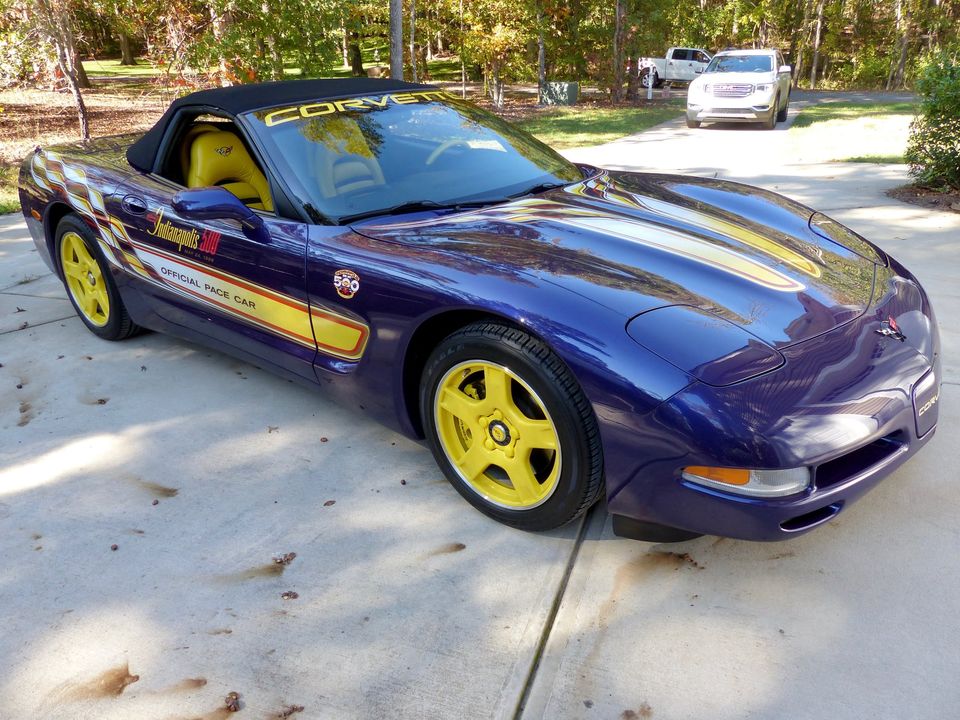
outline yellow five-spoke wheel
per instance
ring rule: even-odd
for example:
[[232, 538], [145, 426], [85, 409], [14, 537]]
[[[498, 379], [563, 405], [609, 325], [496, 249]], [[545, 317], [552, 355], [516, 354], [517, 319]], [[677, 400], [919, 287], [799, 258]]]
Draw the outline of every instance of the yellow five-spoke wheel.
[[68, 215], [59, 224], [57, 230], [57, 256], [64, 283], [70, 300], [85, 325], [93, 332], [104, 339], [118, 340], [133, 334], [137, 329], [127, 313], [92, 232], [78, 216]]
[[433, 454], [451, 483], [471, 504], [492, 517], [513, 526], [535, 531], [560, 526], [583, 513], [598, 498], [602, 482], [602, 461], [596, 419], [577, 382], [563, 362], [542, 343], [521, 330], [496, 323], [476, 323], [450, 335], [435, 349], [425, 367], [422, 386], [421, 410]]

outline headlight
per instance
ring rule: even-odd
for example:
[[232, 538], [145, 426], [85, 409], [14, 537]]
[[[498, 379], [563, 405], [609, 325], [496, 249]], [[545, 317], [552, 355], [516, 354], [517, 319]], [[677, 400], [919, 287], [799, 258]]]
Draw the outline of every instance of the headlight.
[[755, 91], [758, 93], [763, 93], [770, 92], [774, 85], [767, 83], [769, 84], [757, 84], [755, 87]]
[[805, 467], [777, 470], [759, 470], [703, 466], [688, 466], [683, 469], [682, 474], [683, 479], [700, 485], [722, 489], [731, 493], [760, 497], [773, 497], [791, 495], [806, 489], [810, 483], [810, 469]]

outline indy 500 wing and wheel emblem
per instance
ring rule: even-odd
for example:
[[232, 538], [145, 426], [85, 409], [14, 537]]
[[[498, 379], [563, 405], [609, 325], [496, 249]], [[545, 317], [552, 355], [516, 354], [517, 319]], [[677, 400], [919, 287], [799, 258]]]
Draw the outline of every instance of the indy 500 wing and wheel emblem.
[[682, 176], [612, 172], [570, 162], [509, 124], [433, 87], [388, 80], [327, 80], [273, 83], [203, 91], [175, 100], [150, 132], [37, 150], [24, 160], [19, 190], [27, 223], [41, 256], [61, 278], [83, 324], [104, 340], [120, 340], [147, 328], [209, 345], [340, 397], [400, 432], [425, 441], [447, 479], [469, 504], [498, 521], [527, 530], [553, 529], [581, 515], [603, 495], [617, 534], [652, 540], [677, 540], [705, 533], [759, 540], [785, 539], [827, 523], [922, 448], [936, 429], [940, 379], [939, 339], [932, 306], [918, 281], [890, 255], [831, 218], [776, 194], [736, 183]]

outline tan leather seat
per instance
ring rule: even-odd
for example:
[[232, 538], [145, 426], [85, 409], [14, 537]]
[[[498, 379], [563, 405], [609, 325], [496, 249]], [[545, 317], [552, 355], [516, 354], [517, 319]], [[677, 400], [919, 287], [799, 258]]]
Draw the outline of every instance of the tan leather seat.
[[230, 131], [215, 130], [197, 135], [193, 141], [190, 150], [190, 164], [186, 185], [191, 188], [214, 186], [221, 186], [235, 195], [250, 208], [273, 211], [273, 205], [266, 179], [238, 137]]
[[200, 134], [217, 131], [218, 127], [209, 123], [196, 123], [187, 130], [180, 145], [180, 167], [183, 179], [185, 180], [189, 177], [190, 161], [190, 152], [193, 142]]
[[385, 184], [384, 176], [381, 168], [374, 158], [357, 155], [340, 155], [329, 153], [324, 156], [326, 167], [320, 172], [321, 188], [325, 197], [331, 197]]

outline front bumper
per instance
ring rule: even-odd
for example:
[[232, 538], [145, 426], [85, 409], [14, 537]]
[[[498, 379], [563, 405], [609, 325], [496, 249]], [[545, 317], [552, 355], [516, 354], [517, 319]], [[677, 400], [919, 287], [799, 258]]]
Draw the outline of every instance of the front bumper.
[[686, 117], [690, 120], [700, 122], [742, 122], [755, 123], [769, 121], [771, 115], [777, 111], [772, 105], [760, 105], [741, 107], [711, 107], [695, 105], [688, 105]]
[[[919, 285], [900, 267], [901, 276], [883, 267], [877, 287], [887, 287], [861, 318], [819, 336], [783, 349], [787, 364], [775, 371], [722, 389], [697, 382], [658, 407], [636, 431], [639, 437], [658, 438], [655, 451], [639, 464], [634, 457], [634, 471], [620, 487], [608, 488], [608, 511], [622, 518], [689, 531], [752, 540], [781, 540], [807, 532], [836, 516], [910, 458], [933, 436], [936, 428], [940, 377], [939, 340], [933, 313]], [[813, 467], [813, 483], [803, 492], [780, 498], [754, 498], [697, 485], [680, 477], [681, 468], [690, 465], [768, 468]], [[878, 333], [884, 318], [902, 317], [907, 343]]]

